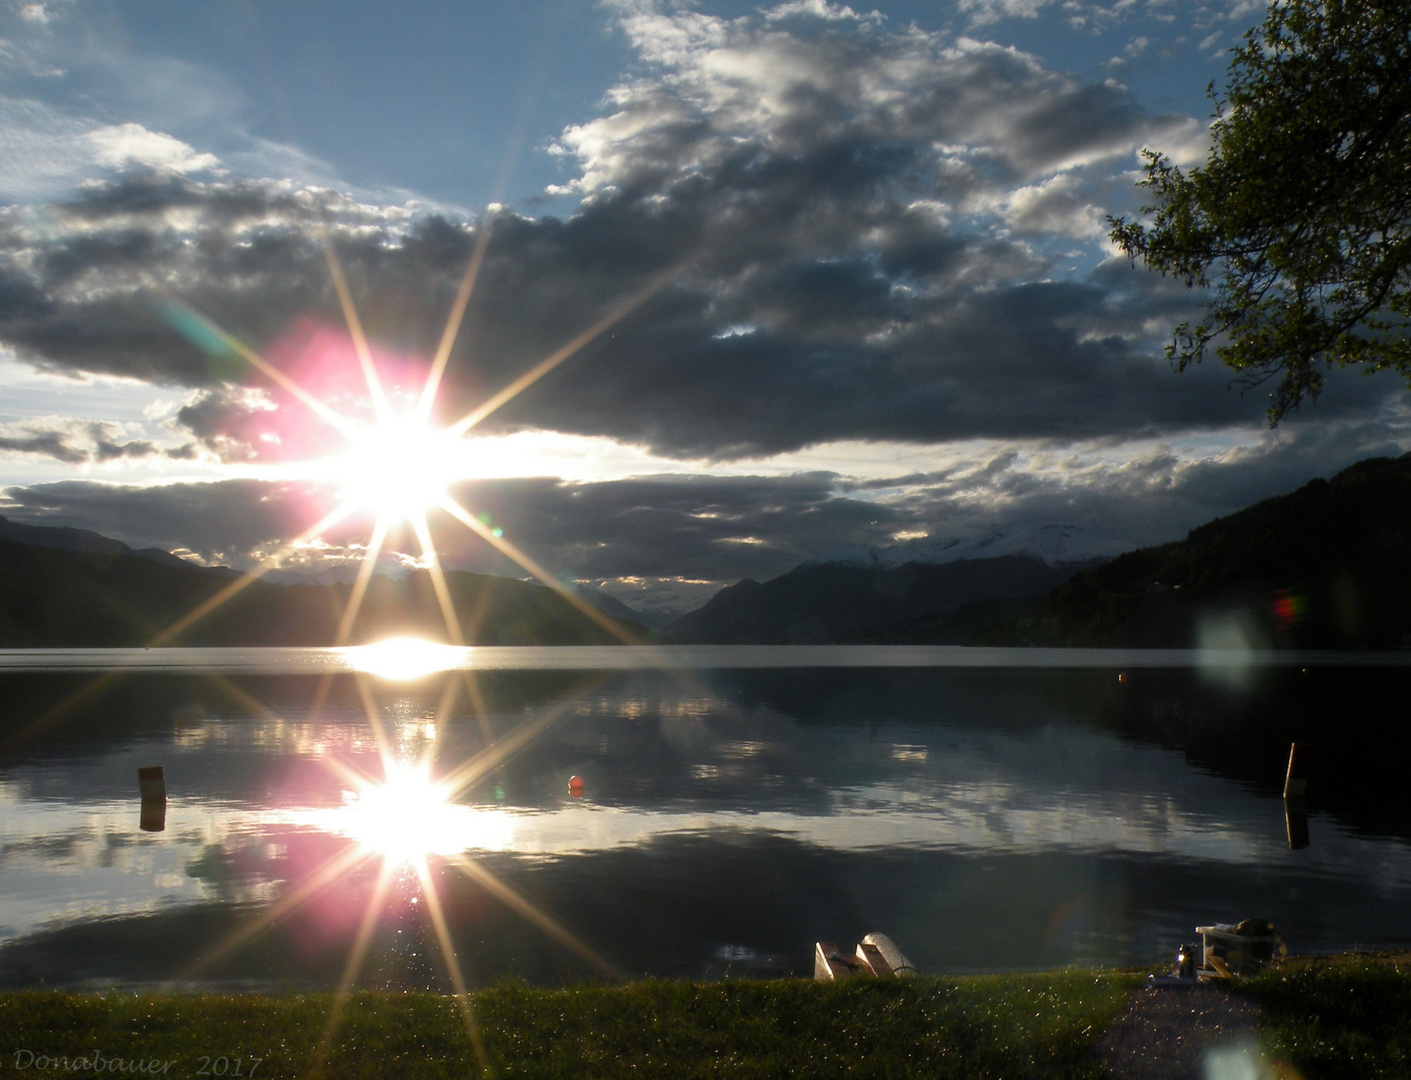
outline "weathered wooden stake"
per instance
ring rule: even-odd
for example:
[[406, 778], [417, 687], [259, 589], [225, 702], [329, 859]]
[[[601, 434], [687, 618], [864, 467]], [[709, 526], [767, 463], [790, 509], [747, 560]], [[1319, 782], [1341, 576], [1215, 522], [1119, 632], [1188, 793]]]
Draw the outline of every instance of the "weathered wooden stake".
[[1304, 800], [1297, 797], [1285, 799], [1286, 827], [1288, 845], [1291, 850], [1296, 850], [1309, 846], [1310, 842], [1306, 809]]
[[141, 830], [152, 832], [165, 831], [166, 801], [161, 801], [143, 801], [141, 805], [139, 822]]
[[164, 777], [164, 770], [162, 766], [154, 766], [138, 768], [138, 777], [141, 800], [145, 803], [152, 802], [164, 802], [166, 797]]
[[1302, 798], [1306, 795], [1308, 778], [1311, 770], [1312, 747], [1307, 743], [1291, 743], [1288, 766], [1283, 794], [1285, 799]]

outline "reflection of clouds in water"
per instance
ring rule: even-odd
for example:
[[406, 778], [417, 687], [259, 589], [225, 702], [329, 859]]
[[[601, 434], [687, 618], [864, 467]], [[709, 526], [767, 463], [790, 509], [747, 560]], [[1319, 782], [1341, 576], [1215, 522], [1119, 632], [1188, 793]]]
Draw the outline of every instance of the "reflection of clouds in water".
[[[926, 902], [954, 904], [954, 915], [970, 911], [959, 884], [997, 903], [1016, 888], [1040, 889], [1043, 911], [1035, 939], [1075, 957], [1097, 933], [1128, 925], [1122, 895], [1096, 865], [1157, 865], [1195, 874], [1277, 878], [1291, 889], [1319, 879], [1392, 900], [1411, 883], [1411, 848], [1398, 841], [1351, 835], [1320, 814], [1312, 818], [1313, 847], [1287, 851], [1280, 802], [1191, 768], [1180, 753], [1117, 738], [1056, 716], [1048, 703], [984, 712], [974, 693], [937, 694], [934, 722], [797, 719], [774, 707], [644, 677], [584, 698], [493, 778], [511, 792], [505, 805], [450, 804], [419, 844], [426, 851], [523, 857], [534, 866], [562, 865], [579, 856], [655, 859], [690, 839], [709, 846], [774, 840], [838, 868], [891, 857], [946, 860], [946, 875]], [[282, 716], [185, 721], [166, 741], [113, 745], [91, 755], [10, 765], [0, 780], [0, 936], [23, 934], [55, 919], [74, 920], [201, 901], [269, 901], [285, 888], [296, 864], [335, 844], [368, 840], [321, 757], [371, 758], [376, 741], [362, 716], [347, 711], [315, 719]], [[449, 765], [480, 750], [480, 726], [464, 715], [436, 726], [425, 704], [407, 698], [389, 704], [383, 716], [393, 740], [414, 756], [439, 737]], [[165, 835], [139, 834], [133, 768], [163, 760], [175, 791]], [[571, 803], [563, 793], [570, 772], [589, 777], [588, 799]], [[492, 714], [488, 724], [502, 736], [534, 712]], [[989, 857], [1010, 861], [998, 874], [985, 872]]]
[[216, 719], [179, 727], [173, 736], [172, 745], [181, 750], [198, 751], [206, 748], [223, 750], [254, 749], [272, 750], [314, 756], [334, 750], [357, 750], [371, 747], [371, 733], [362, 725], [355, 727], [345, 725], [308, 722], [273, 715], [254, 724], [249, 719]]
[[755, 757], [762, 753], [767, 747], [765, 743], [752, 740], [739, 740], [735, 741], [727, 741], [717, 744], [716, 751], [719, 755], [728, 759], [743, 759]]
[[162, 905], [207, 899], [208, 891], [188, 874], [188, 862], [195, 847], [189, 840], [172, 845], [162, 837], [143, 835], [138, 829], [138, 804], [75, 808], [56, 803], [30, 803], [0, 792], [0, 936], [0, 940], [20, 936], [45, 925], [144, 911]]
[[[172, 737], [172, 745], [181, 750], [196, 751], [206, 748], [225, 750], [254, 749], [316, 757], [339, 752], [373, 752], [376, 748], [376, 741], [361, 712], [346, 711], [314, 720], [273, 714], [258, 720], [247, 718], [218, 718], [180, 724]], [[384, 720], [392, 725], [391, 736], [419, 747], [430, 744], [436, 737], [436, 725], [432, 716], [416, 714], [401, 716], [390, 710]]]
[[[634, 806], [603, 785], [611, 804], [498, 810], [492, 840], [482, 811], [466, 806], [463, 823], [447, 822], [440, 848], [468, 850], [505, 850], [544, 855], [642, 843], [659, 834], [714, 829], [761, 828], [835, 851], [898, 847], [1032, 853], [1060, 848], [1082, 852], [1131, 852], [1230, 862], [1288, 863], [1275, 801], [1254, 796], [1227, 782], [1190, 771], [1177, 753], [1112, 739], [1072, 724], [1051, 724], [1020, 734], [893, 724], [851, 729], [843, 739], [763, 713], [734, 724], [700, 720], [693, 710], [660, 718], [657, 729], [673, 755], [642, 754], [630, 767], [667, 774]], [[209, 720], [201, 750], [307, 753], [369, 752], [372, 739], [364, 724]], [[298, 791], [272, 792], [258, 781], [242, 801], [204, 817], [207, 844], [234, 833], [258, 833], [274, 825], [346, 833], [321, 795], [305, 812]], [[12, 781], [0, 789], [12, 832], [45, 835], [72, 833], [75, 811], [63, 802], [29, 802]], [[640, 749], [617, 724], [569, 725], [546, 736], [548, 745], [589, 747], [609, 781], [619, 760]], [[1398, 885], [1411, 877], [1398, 846], [1363, 868], [1339, 845], [1325, 842], [1295, 856], [1302, 867], [1373, 876]], [[418, 744], [432, 735], [423, 718], [411, 718], [401, 735]], [[678, 773], [694, 782], [690, 791], [672, 790], [669, 777]], [[602, 702], [592, 702], [591, 714], [607, 720], [611, 715]], [[814, 789], [819, 797], [799, 804], [799, 789]], [[741, 737], [740, 726], [753, 726], [752, 737]]]
[[[830, 851], [930, 850], [973, 855], [1038, 855], [1061, 852], [1077, 855], [1155, 855], [1192, 863], [1254, 864], [1359, 881], [1389, 890], [1411, 886], [1411, 851], [1353, 836], [1328, 837], [1321, 850], [1289, 853], [1278, 829], [1240, 829], [1206, 815], [1196, 815], [1160, 799], [1117, 808], [1102, 799], [1074, 798], [1060, 806], [1023, 805], [1030, 793], [993, 787], [957, 793], [958, 799], [935, 805], [916, 792], [894, 787], [839, 794], [831, 812], [820, 814], [786, 812], [641, 810], [580, 804], [553, 810], [502, 810], [460, 806], [439, 828], [435, 851], [492, 851], [553, 858], [649, 844], [664, 836], [761, 832]], [[334, 810], [234, 814], [227, 820], [232, 832], [256, 835], [274, 826], [321, 829], [350, 836], [352, 826]], [[1337, 827], [1319, 822], [1329, 835]]]

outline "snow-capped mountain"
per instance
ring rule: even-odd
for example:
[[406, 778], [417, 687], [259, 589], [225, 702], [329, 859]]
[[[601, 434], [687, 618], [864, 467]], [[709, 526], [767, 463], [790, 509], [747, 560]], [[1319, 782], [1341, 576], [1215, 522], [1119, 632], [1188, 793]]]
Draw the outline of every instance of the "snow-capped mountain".
[[967, 559], [980, 559], [1019, 555], [1036, 558], [1051, 566], [1111, 558], [1130, 550], [1137, 545], [1082, 529], [1072, 524], [1057, 524], [1034, 528], [1009, 529], [997, 527], [976, 536], [963, 538], [927, 537], [887, 546], [849, 545], [833, 549], [805, 563], [809, 565], [835, 564], [860, 567], [893, 568], [910, 563], [942, 564]]

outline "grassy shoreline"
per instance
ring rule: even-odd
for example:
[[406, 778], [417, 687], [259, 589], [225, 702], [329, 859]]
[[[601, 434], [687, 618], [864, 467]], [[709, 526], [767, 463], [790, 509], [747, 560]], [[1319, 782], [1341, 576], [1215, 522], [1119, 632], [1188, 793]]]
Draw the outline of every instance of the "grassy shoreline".
[[[360, 993], [350, 997], [330, 1032], [333, 994], [175, 995], [17, 991], [0, 994], [0, 1076], [153, 1075], [172, 1077], [338, 1077], [462, 1077], [480, 1074], [482, 1058], [499, 1077], [989, 1077], [1098, 1078], [1124, 1075], [1101, 1050], [1114, 1021], [1155, 998], [1139, 972], [1069, 972], [818, 984], [805, 980], [643, 983], [551, 989], [508, 983], [470, 995], [480, 1054], [453, 999], [422, 993]], [[1403, 958], [1353, 956], [1303, 960], [1216, 992], [1258, 1017], [1257, 1040], [1275, 1076], [1312, 1080], [1411, 1076], [1411, 967]]]

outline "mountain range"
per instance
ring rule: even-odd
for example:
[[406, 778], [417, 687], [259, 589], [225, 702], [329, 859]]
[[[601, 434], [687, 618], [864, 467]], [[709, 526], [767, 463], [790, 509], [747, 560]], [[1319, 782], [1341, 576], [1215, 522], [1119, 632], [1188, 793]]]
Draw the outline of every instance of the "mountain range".
[[225, 567], [205, 568], [159, 548], [135, 549], [120, 541], [89, 530], [59, 526], [40, 526], [13, 522], [0, 515], [0, 538], [52, 550], [97, 555], [139, 557], [162, 565], [204, 569], [218, 573], [230, 574], [234, 572]]
[[941, 563], [911, 561], [892, 566], [880, 559], [807, 563], [765, 583], [747, 579], [721, 590], [702, 607], [676, 620], [661, 631], [666, 639], [684, 643], [723, 643], [798, 644], [863, 641], [882, 628], [930, 615], [952, 611], [976, 601], [1039, 597], [1093, 563], [1050, 563], [1030, 554], [1013, 554], [984, 558], [961, 558]]
[[706, 604], [666, 625], [661, 631], [664, 639], [684, 643], [740, 643], [799, 644], [889, 640], [895, 629], [917, 620], [934, 619], [978, 602], [992, 603], [1039, 597], [1081, 572], [1128, 548], [1124, 543], [1064, 523], [1032, 529], [995, 528], [974, 538], [922, 538], [884, 547], [854, 545], [835, 548], [765, 583], [747, 579], [719, 591]]
[[[238, 578], [230, 569], [209, 570], [165, 553], [136, 551], [117, 541], [102, 546], [79, 530], [44, 530], [38, 537], [68, 546], [41, 546], [0, 537], [0, 647], [85, 647], [146, 645], [201, 607], [211, 605], [212, 611], [163, 643], [176, 645], [327, 645], [334, 641], [352, 587], [346, 584], [278, 584], [256, 579], [218, 604], [214, 603]], [[592, 617], [552, 589], [514, 579], [447, 570], [444, 580], [468, 644], [609, 644], [643, 637], [643, 627], [594, 612]], [[352, 645], [402, 633], [445, 640], [444, 621], [430, 574], [412, 570], [399, 578], [373, 576], [363, 602]]]
[[1068, 524], [1055, 524], [1025, 529], [995, 527], [975, 537], [965, 538], [923, 537], [884, 547], [853, 545], [836, 548], [801, 565], [835, 565], [891, 569], [910, 564], [935, 564], [1006, 557], [1021, 557], [1040, 561], [1052, 567], [1095, 564], [1132, 549], [1129, 543]]
[[[1180, 541], [1109, 556], [1117, 543], [1062, 525], [1027, 533], [998, 530], [972, 541], [918, 541], [881, 548], [841, 548], [766, 582], [740, 581], [661, 629], [647, 630], [629, 607], [597, 590], [581, 590], [576, 605], [553, 590], [514, 579], [448, 570], [450, 593], [470, 643], [607, 644], [626, 637], [690, 643], [814, 643], [835, 642], [1164, 646], [1235, 645], [1321, 648], [1398, 647], [1411, 639], [1411, 456], [1367, 459], [1335, 475], [1199, 527]], [[137, 550], [98, 533], [0, 520], [0, 647], [141, 645], [231, 584], [234, 570], [202, 567], [158, 549]], [[173, 640], [174, 644], [326, 644], [333, 640], [351, 588], [347, 583], [279, 583], [257, 581]], [[397, 633], [444, 634], [441, 612], [428, 574], [414, 570], [399, 578], [375, 576], [366, 596], [358, 641]]]
[[1008, 643], [1187, 647], [1209, 645], [1304, 648], [1396, 648], [1411, 644], [1411, 456], [1364, 459], [1327, 480], [1315, 479], [1290, 494], [1271, 498], [1192, 530], [1184, 540], [1129, 552], [1067, 581], [1017, 618], [999, 619], [972, 639]]

